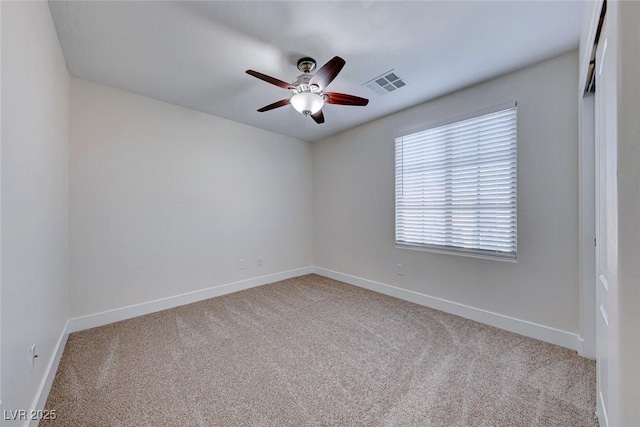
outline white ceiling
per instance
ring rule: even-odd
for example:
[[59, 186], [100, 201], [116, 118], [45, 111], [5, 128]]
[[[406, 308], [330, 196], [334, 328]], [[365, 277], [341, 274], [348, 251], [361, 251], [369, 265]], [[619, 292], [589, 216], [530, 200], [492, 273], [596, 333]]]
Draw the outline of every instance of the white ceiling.
[[[312, 1], [296, 2], [272, 1], [253, 2], [119, 1], [51, 1], [50, 6], [69, 70], [72, 75], [293, 137], [313, 141], [451, 92], [577, 48], [579, 39], [583, 5], [581, 1], [373, 1], [339, 2]], [[287, 91], [245, 74], [245, 70], [251, 69], [291, 82], [299, 73], [295, 64], [301, 56], [312, 56], [318, 63], [318, 68], [335, 55], [345, 58], [347, 64], [328, 89], [371, 99], [367, 107], [328, 105], [323, 109], [327, 123], [319, 125], [287, 106], [263, 113], [255, 112], [258, 108], [289, 96]], [[403, 89], [380, 96], [362, 84], [391, 69], [409, 83]]]

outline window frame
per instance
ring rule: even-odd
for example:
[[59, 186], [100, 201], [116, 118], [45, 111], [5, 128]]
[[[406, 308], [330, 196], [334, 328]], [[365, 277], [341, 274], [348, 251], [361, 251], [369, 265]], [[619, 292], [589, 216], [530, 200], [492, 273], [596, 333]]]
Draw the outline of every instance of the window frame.
[[[460, 256], [516, 263], [518, 258], [518, 107], [517, 101], [512, 101], [462, 115], [435, 122], [426, 126], [404, 132], [394, 138], [394, 189], [395, 193], [394, 204], [394, 239], [396, 248], [455, 255]], [[515, 127], [516, 134], [515, 141], [515, 180], [514, 185], [515, 189], [514, 218], [514, 252], [492, 251], [484, 249], [470, 248], [432, 244], [424, 244], [420, 243], [412, 244], [398, 241], [398, 165], [397, 148], [398, 140], [422, 132], [475, 118], [510, 109], [515, 109], [516, 122]]]

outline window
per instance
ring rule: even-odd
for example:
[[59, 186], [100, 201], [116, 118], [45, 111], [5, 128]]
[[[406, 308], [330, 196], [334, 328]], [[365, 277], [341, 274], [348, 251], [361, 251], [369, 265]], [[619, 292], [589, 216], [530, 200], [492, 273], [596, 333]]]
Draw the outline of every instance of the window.
[[517, 243], [516, 202], [517, 179], [516, 168], [516, 104], [512, 103], [482, 113], [473, 117], [396, 138], [396, 244], [401, 247], [442, 251], [480, 256], [515, 260]]

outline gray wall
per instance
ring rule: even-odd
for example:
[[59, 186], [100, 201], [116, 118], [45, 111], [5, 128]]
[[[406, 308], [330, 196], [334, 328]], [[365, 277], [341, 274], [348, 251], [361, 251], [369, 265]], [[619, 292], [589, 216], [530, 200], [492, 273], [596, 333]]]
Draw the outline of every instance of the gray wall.
[[618, 191], [618, 286], [619, 310], [617, 314], [620, 327], [616, 332], [620, 345], [618, 362], [620, 371], [620, 426], [640, 426], [640, 341], [639, 337], [640, 325], [640, 128], [638, 121], [640, 114], [640, 51], [638, 43], [640, 39], [640, 4], [635, 2], [617, 2], [610, 10], [618, 10], [618, 80], [618, 107], [617, 185]]
[[[573, 333], [579, 333], [578, 230], [578, 125], [576, 95], [578, 64], [577, 51], [556, 58], [381, 119], [316, 143], [313, 147], [314, 173], [314, 263], [319, 267], [391, 285], [454, 302]], [[518, 262], [514, 263], [395, 248], [394, 243], [394, 138], [428, 125], [514, 100], [518, 102]], [[396, 275], [396, 264], [403, 264], [405, 271], [402, 277]]]
[[[70, 180], [71, 318], [203, 289], [240, 280], [312, 265], [312, 167], [309, 143], [73, 77], [71, 87]], [[245, 269], [238, 270], [237, 259], [245, 259]], [[264, 265], [257, 267], [257, 257], [262, 257]]]
[[[68, 137], [69, 77], [48, 7], [47, 2], [2, 2], [2, 100], [1, 216], [2, 221], [1, 254], [1, 341], [2, 403], [5, 410], [30, 409], [56, 344], [64, 328], [68, 315]], [[32, 342], [37, 342], [38, 355], [33, 372], [29, 372], [29, 347]]]

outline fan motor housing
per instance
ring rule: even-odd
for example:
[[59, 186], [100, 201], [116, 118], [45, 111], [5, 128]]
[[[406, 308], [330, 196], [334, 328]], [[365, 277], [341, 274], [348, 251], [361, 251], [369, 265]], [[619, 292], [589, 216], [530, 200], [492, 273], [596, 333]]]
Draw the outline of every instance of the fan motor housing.
[[318, 85], [312, 84], [308, 84], [313, 76], [309, 74], [302, 74], [297, 77], [292, 83], [295, 88], [290, 90], [294, 93], [308, 92], [319, 93], [320, 89]]

